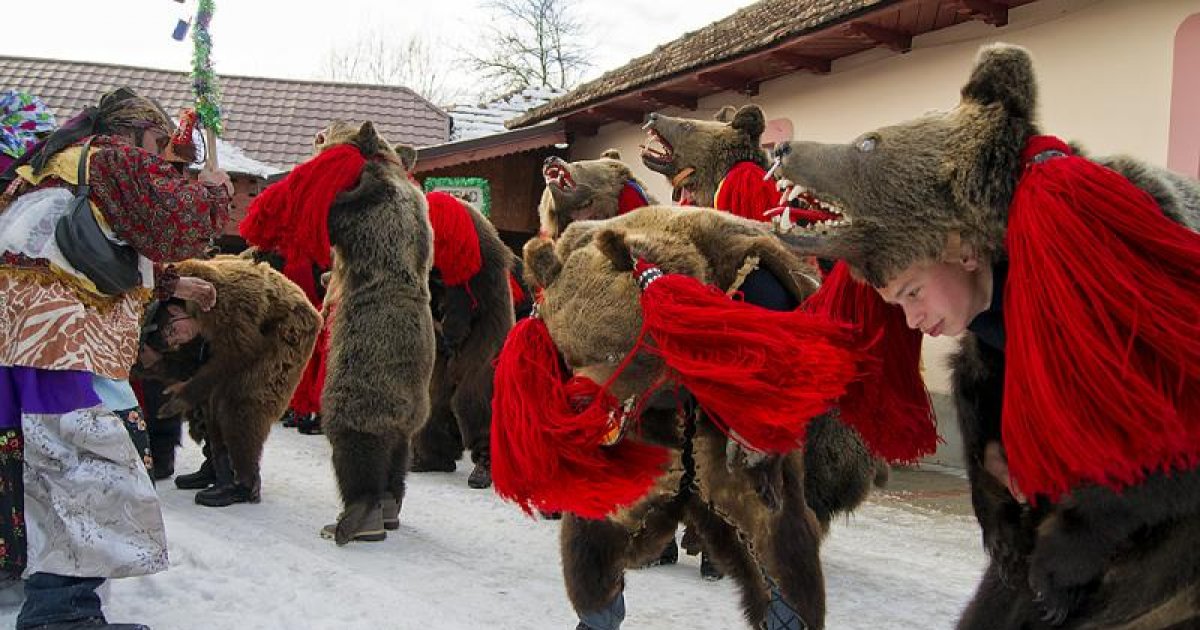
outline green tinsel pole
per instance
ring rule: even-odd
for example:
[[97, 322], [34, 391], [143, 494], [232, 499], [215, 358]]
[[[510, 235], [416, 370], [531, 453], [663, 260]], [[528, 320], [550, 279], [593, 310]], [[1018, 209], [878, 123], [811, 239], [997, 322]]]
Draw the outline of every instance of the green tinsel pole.
[[209, 26], [214, 10], [214, 0], [199, 0], [197, 13], [192, 35], [193, 42], [192, 73], [193, 87], [196, 97], [196, 110], [202, 125], [206, 131], [206, 142], [208, 146], [208, 161], [215, 169], [217, 156], [216, 137], [223, 133], [223, 128], [219, 103], [220, 95], [218, 82], [212, 67], [211, 56], [212, 41], [209, 31]]

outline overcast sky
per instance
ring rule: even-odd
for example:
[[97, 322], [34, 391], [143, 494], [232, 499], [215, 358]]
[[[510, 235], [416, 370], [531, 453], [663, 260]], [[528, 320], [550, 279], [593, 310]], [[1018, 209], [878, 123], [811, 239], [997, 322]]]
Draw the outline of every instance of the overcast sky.
[[[356, 32], [379, 26], [400, 39], [417, 31], [439, 44], [469, 48], [485, 15], [478, 0], [339, 0], [330, 3], [305, 0], [218, 0], [211, 28], [216, 72], [228, 74], [303, 79], [319, 79], [322, 62], [330, 49], [354, 40]], [[55, 0], [52, 20], [44, 16], [9, 25], [0, 41], [0, 54], [7, 55], [93, 61], [187, 71], [190, 67], [191, 41], [175, 42], [170, 36], [176, 21], [194, 9], [194, 0], [181, 4], [173, 0]], [[587, 23], [595, 52], [590, 79], [687, 32], [727, 16], [753, 0], [577, 0], [578, 15]]]

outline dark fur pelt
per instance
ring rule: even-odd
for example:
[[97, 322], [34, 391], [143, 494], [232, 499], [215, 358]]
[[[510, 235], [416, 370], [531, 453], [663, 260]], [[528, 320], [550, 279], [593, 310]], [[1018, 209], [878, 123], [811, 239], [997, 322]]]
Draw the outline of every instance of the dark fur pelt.
[[[466, 290], [436, 285], [432, 295], [432, 309], [439, 317], [444, 339], [448, 337], [448, 328], [458, 327], [452, 347], [445, 344], [438, 353], [431, 384], [432, 411], [428, 421], [413, 442], [414, 456], [424, 467], [436, 469], [452, 468], [464, 449], [469, 449], [475, 462], [486, 456], [490, 442], [492, 382], [494, 374], [493, 362], [514, 322], [509, 276], [515, 257], [503, 243], [491, 222], [467, 205], [480, 244], [481, 268], [467, 283]], [[447, 294], [455, 291], [466, 293], [456, 300]]]
[[[763, 573], [774, 579], [785, 599], [796, 608], [811, 629], [824, 628], [825, 603], [823, 578], [818, 552], [823, 527], [804, 500], [804, 465], [800, 453], [769, 459], [766, 463], [752, 467], [727, 462], [726, 437], [701, 415], [693, 442], [695, 480], [690, 484], [685, 483], [683, 459], [677, 451], [671, 472], [660, 479], [650, 497], [606, 520], [587, 520], [566, 514], [561, 528], [561, 547], [566, 588], [573, 606], [581, 613], [603, 608], [622, 589], [624, 569], [640, 566], [658, 555], [674, 534], [679, 523], [684, 521], [701, 537], [704, 547], [720, 569], [740, 586], [744, 616], [751, 627], [759, 627], [766, 615], [771, 593]], [[659, 411], [659, 421], [663, 421], [674, 412]]]
[[[228, 453], [237, 483], [257, 489], [259, 485], [259, 464], [263, 445], [273, 423], [283, 414], [315, 343], [322, 319], [299, 288], [269, 266], [233, 256], [221, 256], [209, 261], [183, 261], [176, 266], [180, 275], [198, 277], [213, 283], [219, 299], [211, 311], [197, 311], [194, 316], [210, 352], [203, 363], [159, 413], [166, 416], [182, 413], [193, 419], [204, 418], [204, 432], [216, 459]], [[171, 358], [165, 369], [180, 369], [195, 358], [195, 349], [186, 347], [187, 355]]]
[[[690, 440], [677, 411], [689, 405], [687, 391], [670, 387], [650, 394], [636, 431], [626, 438], [669, 446], [676, 463], [645, 499], [601, 522], [566, 518], [562, 533], [564, 571], [571, 602], [579, 612], [597, 610], [620, 590], [624, 568], [638, 566], [659, 554], [682, 518], [701, 536], [705, 548], [722, 570], [739, 582], [746, 619], [754, 626], [763, 620], [770, 597], [764, 574], [777, 584], [783, 597], [813, 629], [824, 627], [824, 586], [818, 551], [822, 534], [832, 518], [859, 505], [879, 471], [857, 435], [832, 416], [812, 420], [806, 449], [760, 460], [746, 456], [702, 414], [696, 414]], [[628, 353], [641, 328], [637, 289], [627, 271], [634, 251], [672, 273], [687, 273], [720, 287], [730, 286], [746, 258], [753, 253], [799, 301], [817, 288], [809, 271], [768, 236], [765, 225], [711, 210], [646, 207], [604, 222], [573, 222], [556, 243], [532, 242], [525, 247], [527, 274], [544, 288], [541, 315], [569, 366], [593, 366]], [[609, 384], [618, 400], [645, 391], [662, 365], [650, 353], [635, 353], [627, 367]], [[694, 456], [694, 480], [685, 484], [684, 463]]]
[[1171, 474], [1157, 473], [1119, 493], [1105, 487], [1087, 486], [1076, 490], [1056, 504], [1032, 507], [1018, 503], [1001, 483], [981, 468], [986, 443], [1000, 440], [1000, 401], [1003, 390], [1003, 355], [968, 336], [954, 362], [954, 391], [966, 453], [973, 503], [991, 561], [984, 579], [958, 625], [961, 630], [983, 630], [1052, 627], [1043, 617], [1062, 622], [1062, 628], [1151, 628], [1200, 627], [1200, 549], [1193, 543], [1200, 530], [1200, 470]]
[[[1004, 356], [967, 335], [955, 364], [953, 382], [974, 507], [992, 564], [960, 628], [1038, 628], [1043, 615], [1068, 627], [1120, 627], [1153, 629], [1200, 623], [1200, 595], [1197, 591], [1195, 546], [1170, 547], [1200, 519], [1200, 493], [1194, 472], [1155, 475], [1119, 493], [1094, 487], [1079, 487], [1055, 505], [1042, 500], [1034, 508], [1015, 500], [1004, 485], [983, 469], [983, 456], [988, 443], [1002, 444], [1001, 417], [1005, 371]], [[879, 287], [916, 262], [942, 259], [950, 242], [960, 241], [984, 261], [1002, 261], [1009, 207], [1022, 172], [1021, 153], [1030, 137], [1043, 133], [1037, 122], [1037, 86], [1031, 53], [1016, 46], [997, 44], [982, 47], [956, 108], [866, 132], [850, 143], [782, 142], [777, 148], [778, 174], [842, 209], [842, 225], [826, 231], [795, 229], [784, 237], [798, 253], [846, 259], [858, 276]], [[1195, 181], [1127, 157], [1090, 158], [1120, 173], [1157, 200], [1165, 215], [1195, 230], [1200, 212], [1200, 188]]]
[[[323, 428], [333, 448], [333, 462], [346, 515], [361, 516], [389, 494], [399, 501], [403, 499], [409, 439], [425, 422], [430, 410], [429, 389], [434, 360], [435, 343], [428, 285], [432, 256], [432, 235], [424, 196], [409, 181], [396, 154], [368, 121], [352, 131], [349, 137], [335, 139], [356, 145], [368, 159], [356, 187], [338, 195], [330, 209], [328, 221], [331, 242], [335, 251], [333, 277], [341, 296], [333, 322], [326, 380], [322, 398]], [[347, 543], [358, 524], [338, 521], [337, 543]]]

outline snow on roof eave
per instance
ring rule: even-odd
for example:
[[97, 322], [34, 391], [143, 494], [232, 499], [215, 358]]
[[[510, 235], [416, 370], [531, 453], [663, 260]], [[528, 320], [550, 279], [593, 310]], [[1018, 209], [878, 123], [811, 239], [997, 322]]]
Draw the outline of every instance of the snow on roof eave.
[[[257, 160], [248, 156], [243, 149], [225, 141], [217, 137], [217, 152], [218, 164], [220, 168], [230, 174], [248, 175], [265, 180], [269, 179], [273, 176], [281, 174], [288, 171]], [[192, 170], [200, 170], [200, 165], [191, 165]]]

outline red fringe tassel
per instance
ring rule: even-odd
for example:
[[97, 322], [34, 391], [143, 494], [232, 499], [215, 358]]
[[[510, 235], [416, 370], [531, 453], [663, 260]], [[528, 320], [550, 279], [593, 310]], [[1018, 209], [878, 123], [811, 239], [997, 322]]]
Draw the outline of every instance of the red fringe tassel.
[[[1002, 432], [1012, 476], [1023, 493], [1056, 499], [1079, 483], [1095, 483], [1119, 489], [1141, 481], [1149, 471], [1192, 468], [1200, 455], [1200, 236], [1164, 216], [1152, 197], [1117, 173], [1073, 155], [1029, 165], [1019, 183], [1010, 210], [1006, 243], [1010, 261], [1004, 308], [1008, 341]], [[1070, 154], [1065, 144], [1052, 137], [1035, 137], [1026, 147], [1026, 159], [1051, 148]]]
[[839, 261], [822, 283], [820, 289], [805, 302], [802, 309], [810, 313], [850, 324], [865, 337], [874, 336], [866, 350], [875, 360], [867, 364], [870, 375], [849, 385], [839, 404], [842, 419], [860, 433], [868, 447], [878, 456], [892, 462], [909, 463], [936, 450], [938, 439], [936, 424], [928, 394], [919, 369], [922, 333], [907, 327], [902, 309], [886, 303], [872, 287], [853, 278], [846, 263]]
[[518, 322], [508, 337], [497, 360], [492, 411], [491, 449], [493, 482], [499, 495], [518, 504], [524, 511], [567, 512], [597, 520], [644, 497], [669, 462], [667, 449], [625, 439], [613, 446], [601, 446], [610, 431], [609, 410], [617, 408], [614, 398], [591, 380], [568, 377], [544, 322], [533, 316]]
[[464, 284], [480, 271], [482, 264], [479, 238], [469, 211], [459, 199], [445, 192], [435, 191], [426, 194], [430, 221], [434, 237], [434, 259], [433, 264], [440, 272], [444, 283], [448, 286], [458, 286]]
[[[850, 329], [827, 318], [800, 311], [774, 311], [731, 299], [718, 289], [685, 275], [667, 274], [649, 283], [642, 295], [644, 330], [655, 343], [649, 350], [660, 354], [680, 383], [694, 395], [703, 409], [733, 439], [760, 452], [785, 453], [800, 447], [810, 419], [828, 410], [860, 373], [860, 364], [865, 358]], [[640, 274], [651, 266], [639, 261], [635, 274]]]
[[246, 216], [239, 225], [239, 233], [247, 242], [264, 250], [278, 252], [290, 261], [295, 258], [297, 263], [315, 262], [322, 268], [330, 268], [330, 247], [328, 229], [328, 213], [336, 195], [352, 187], [358, 180], [365, 162], [359, 150], [351, 145], [341, 145], [326, 150], [292, 170], [286, 177], [267, 188], [253, 200], [247, 209]]

